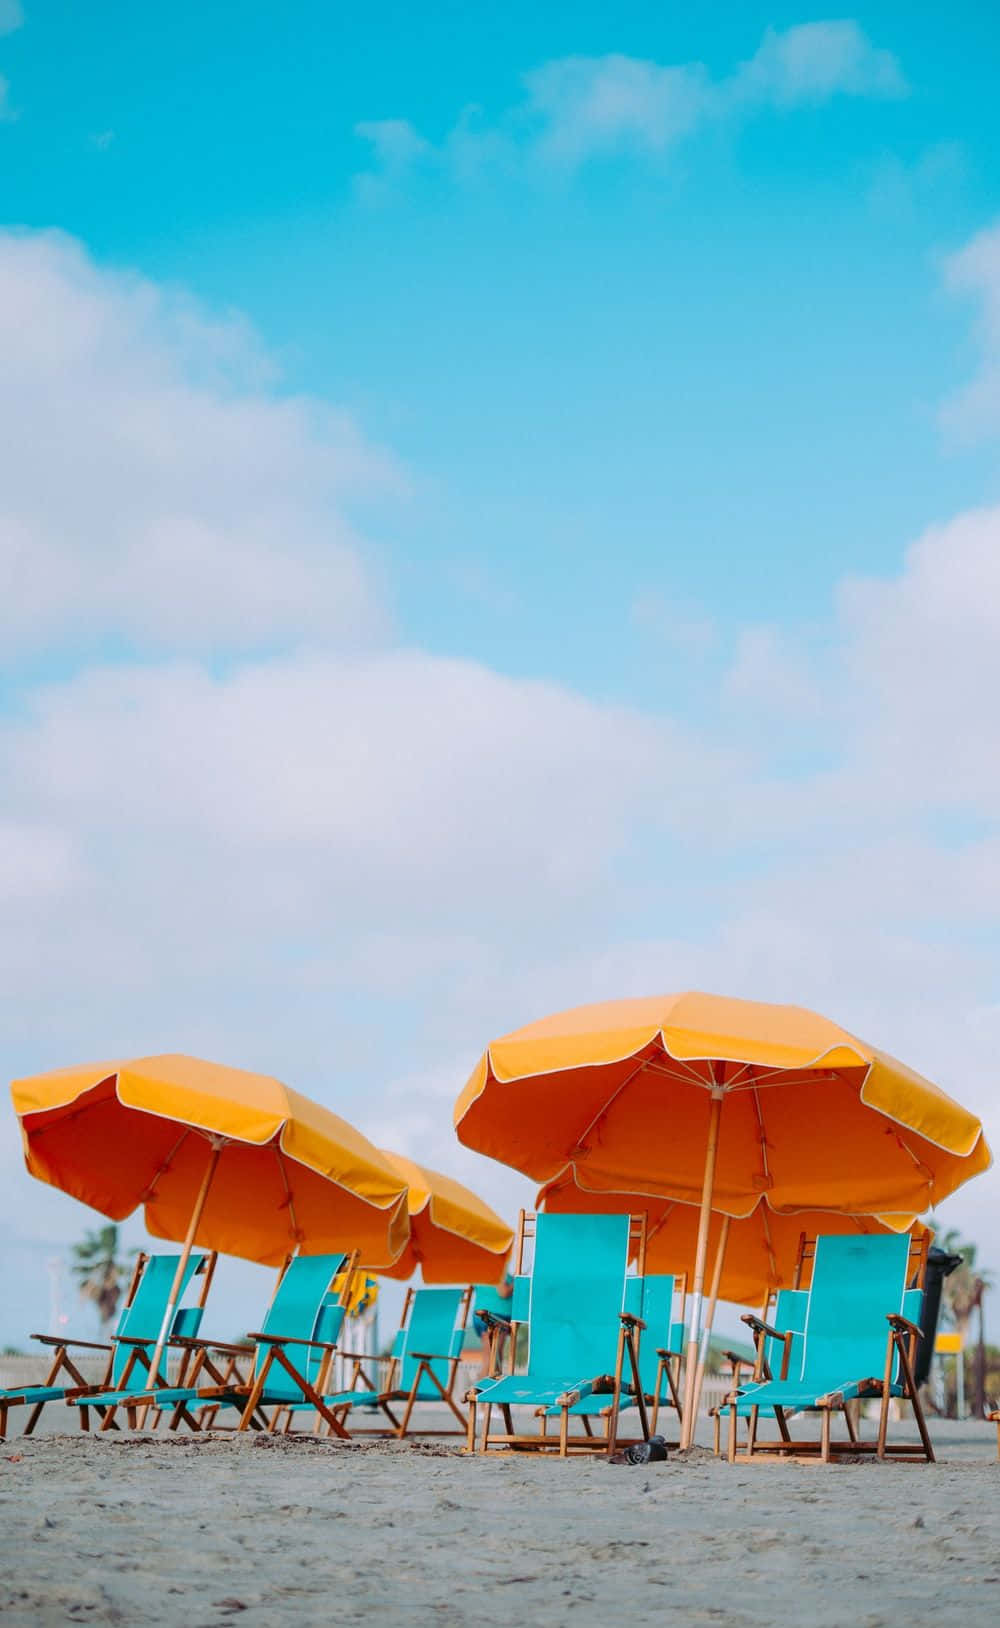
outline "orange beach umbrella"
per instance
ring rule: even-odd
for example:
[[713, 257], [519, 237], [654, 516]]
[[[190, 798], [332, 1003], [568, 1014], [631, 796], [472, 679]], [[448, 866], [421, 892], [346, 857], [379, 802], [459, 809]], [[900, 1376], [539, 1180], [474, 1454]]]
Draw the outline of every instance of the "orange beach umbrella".
[[[777, 1211], [763, 1197], [749, 1216], [735, 1220], [715, 1210], [710, 1217], [707, 1256], [716, 1263], [711, 1297], [743, 1305], [760, 1305], [772, 1291], [795, 1286], [802, 1242], [824, 1234], [873, 1234], [905, 1231], [921, 1225], [907, 1216], [881, 1217], [815, 1210]], [[646, 1214], [645, 1263], [648, 1272], [693, 1275], [700, 1213], [697, 1205], [636, 1193], [593, 1193], [565, 1174], [540, 1189], [535, 1205], [549, 1212]]]
[[143, 1206], [146, 1228], [156, 1237], [183, 1241], [183, 1249], [151, 1369], [156, 1372], [190, 1251], [194, 1245], [277, 1266], [294, 1250], [313, 1255], [353, 1246], [367, 1265], [391, 1264], [404, 1249], [409, 1233], [405, 1180], [357, 1130], [329, 1111], [274, 1078], [181, 1055], [159, 1055], [122, 1062], [90, 1064], [14, 1081], [11, 1088], [29, 1172], [117, 1221]]
[[475, 1194], [452, 1178], [383, 1149], [383, 1156], [408, 1184], [410, 1239], [399, 1259], [381, 1274], [394, 1279], [408, 1279], [419, 1266], [426, 1284], [495, 1283], [503, 1276], [513, 1239], [513, 1229]]
[[849, 1213], [918, 1214], [935, 1204], [991, 1163], [980, 1120], [906, 1065], [811, 1011], [695, 992], [583, 1006], [534, 1023], [490, 1044], [457, 1101], [454, 1118], [459, 1140], [545, 1183], [567, 1172], [596, 1192], [642, 1192], [700, 1204], [693, 1277], [683, 1440], [690, 1440], [709, 1226], [713, 1208], [733, 1216], [748, 1216], [764, 1194], [774, 1208], [819, 1208]]

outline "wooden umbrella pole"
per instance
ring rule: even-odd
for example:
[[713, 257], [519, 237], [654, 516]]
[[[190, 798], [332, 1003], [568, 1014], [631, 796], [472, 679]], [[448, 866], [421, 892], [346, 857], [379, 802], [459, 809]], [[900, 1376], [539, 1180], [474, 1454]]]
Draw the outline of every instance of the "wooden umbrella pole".
[[720, 1290], [721, 1280], [731, 1223], [731, 1218], [724, 1214], [717, 1247], [707, 1307], [704, 1319], [697, 1368], [692, 1409], [693, 1417], [697, 1417], [716, 1309]]
[[724, 1092], [722, 1085], [717, 1083], [712, 1088], [710, 1113], [691, 1300], [685, 1367], [685, 1397], [680, 1446], [687, 1448], [693, 1443], [696, 1420], [693, 1412], [700, 1341], [702, 1301], [715, 1171], [722, 1103]]
[[[174, 1277], [150, 1366], [151, 1386], [157, 1386], [160, 1382], [158, 1376], [159, 1365], [170, 1331], [180, 1296], [197, 1229], [201, 1219], [205, 1204], [224, 1144], [221, 1139], [212, 1138], [211, 1145], [212, 1150], [191, 1216]], [[141, 1428], [144, 1423], [147, 1409], [143, 1408], [139, 1424]]]

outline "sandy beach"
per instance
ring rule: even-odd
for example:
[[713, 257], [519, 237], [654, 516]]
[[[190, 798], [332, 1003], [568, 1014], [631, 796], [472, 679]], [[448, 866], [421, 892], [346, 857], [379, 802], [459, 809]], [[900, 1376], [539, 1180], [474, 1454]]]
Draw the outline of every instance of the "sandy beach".
[[4, 1559], [0, 1612], [12, 1628], [71, 1622], [206, 1625], [237, 1619], [248, 1627], [332, 1621], [487, 1625], [502, 1621], [536, 1624], [707, 1622], [749, 1628], [777, 1622], [827, 1628], [850, 1624], [993, 1624], [1000, 1613], [1000, 1475], [992, 1426], [941, 1422], [934, 1428], [939, 1464], [724, 1465], [703, 1449], [639, 1470], [588, 1458], [562, 1462], [518, 1455], [468, 1459], [449, 1444], [431, 1442], [338, 1444], [302, 1438], [40, 1436], [8, 1439], [0, 1453], [0, 1514]]

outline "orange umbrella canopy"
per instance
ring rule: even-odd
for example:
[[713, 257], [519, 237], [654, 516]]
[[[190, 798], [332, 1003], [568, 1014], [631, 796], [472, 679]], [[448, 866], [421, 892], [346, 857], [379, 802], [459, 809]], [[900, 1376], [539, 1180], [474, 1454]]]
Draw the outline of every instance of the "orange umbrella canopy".
[[[801, 1242], [824, 1234], [897, 1232], [921, 1227], [908, 1216], [878, 1217], [823, 1211], [774, 1211], [765, 1199], [746, 1217], [730, 1222], [718, 1297], [744, 1305], [761, 1305], [769, 1291], [793, 1287]], [[699, 1222], [699, 1206], [638, 1194], [590, 1193], [566, 1175], [542, 1187], [537, 1197], [537, 1207], [551, 1212], [646, 1213], [646, 1270], [652, 1273], [693, 1274]], [[708, 1258], [714, 1262], [724, 1217], [713, 1211], [708, 1236]], [[811, 1273], [807, 1263], [800, 1285], [807, 1288]]]
[[704, 1198], [707, 1148], [713, 1124], [718, 1137], [713, 1173], [709, 1171], [710, 1207], [737, 1216], [749, 1215], [764, 1194], [773, 1207], [912, 1214], [925, 1211], [989, 1165], [991, 1157], [978, 1119], [922, 1076], [826, 1019], [801, 1008], [689, 993], [590, 1005], [561, 1013], [508, 1035], [489, 1046], [457, 1101], [455, 1119], [459, 1140], [545, 1183], [566, 1172], [594, 1191], [647, 1193], [694, 1203]]
[[195, 1245], [278, 1266], [294, 1250], [309, 1254], [359, 1249], [364, 1263], [377, 1267], [397, 1260], [409, 1237], [405, 1180], [358, 1131], [329, 1111], [274, 1078], [184, 1056], [166, 1055], [79, 1066], [12, 1082], [13, 1104], [21, 1122], [26, 1164], [30, 1173], [118, 1221], [143, 1206], [148, 1231], [159, 1238], [182, 1240], [196, 1215]]
[[513, 1230], [474, 1193], [450, 1177], [382, 1149], [384, 1157], [408, 1184], [410, 1239], [400, 1258], [382, 1274], [397, 1279], [408, 1279], [419, 1265], [425, 1284], [498, 1283], [503, 1275], [513, 1240]]

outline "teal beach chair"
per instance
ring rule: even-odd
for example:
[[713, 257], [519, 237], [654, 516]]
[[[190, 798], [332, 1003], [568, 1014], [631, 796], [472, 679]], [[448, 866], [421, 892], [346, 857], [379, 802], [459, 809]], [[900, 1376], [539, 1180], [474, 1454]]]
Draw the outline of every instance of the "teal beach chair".
[[[646, 1407], [649, 1412], [649, 1431], [656, 1432], [662, 1407], [672, 1408], [681, 1423], [681, 1405], [678, 1382], [684, 1343], [684, 1278], [658, 1274], [626, 1278], [624, 1310], [636, 1316], [639, 1377]], [[606, 1438], [614, 1408], [614, 1398], [600, 1393], [591, 1393], [569, 1407], [569, 1418], [581, 1418], [585, 1434], [593, 1435], [592, 1420], [604, 1421]], [[633, 1389], [620, 1391], [617, 1412], [619, 1417], [637, 1408], [637, 1398]], [[543, 1419], [559, 1416], [563, 1409], [555, 1404], [538, 1411]], [[628, 1444], [619, 1431], [617, 1438], [618, 1445]], [[675, 1318], [675, 1303], [680, 1298], [679, 1316]]]
[[[372, 1359], [348, 1351], [342, 1354], [355, 1362], [350, 1388], [324, 1397], [327, 1407], [379, 1407], [388, 1418], [391, 1434], [401, 1439], [407, 1435], [441, 1436], [465, 1433], [466, 1421], [453, 1395], [473, 1290], [469, 1288], [435, 1287], [408, 1288], [400, 1324], [390, 1353], [388, 1378], [384, 1390], [373, 1386], [371, 1376]], [[455, 1416], [460, 1429], [410, 1431], [411, 1416], [417, 1403], [444, 1403]], [[403, 1405], [403, 1419], [397, 1418], [392, 1405]], [[387, 1433], [363, 1428], [353, 1434]]]
[[[113, 1418], [109, 1418], [110, 1399], [119, 1400], [126, 1391], [148, 1388], [149, 1367], [170, 1294], [179, 1257], [175, 1255], [152, 1255], [138, 1254], [115, 1331], [107, 1343], [78, 1340], [62, 1336], [31, 1335], [33, 1340], [54, 1348], [53, 1362], [44, 1381], [39, 1385], [0, 1391], [0, 1440], [5, 1436], [8, 1410], [24, 1406], [32, 1408], [23, 1433], [32, 1434], [46, 1404], [62, 1400], [78, 1407], [80, 1427], [88, 1429], [90, 1408], [97, 1410], [107, 1428], [114, 1428]], [[196, 1334], [214, 1271], [216, 1257], [193, 1254], [188, 1261], [180, 1296], [196, 1275], [202, 1280], [197, 1305], [178, 1308], [173, 1325], [179, 1332]], [[107, 1352], [107, 1364], [100, 1383], [87, 1383], [69, 1352], [76, 1350]]]
[[[649, 1434], [643, 1390], [640, 1382], [636, 1338], [642, 1331], [642, 1319], [626, 1305], [626, 1289], [630, 1242], [635, 1225], [641, 1233], [639, 1257], [642, 1261], [643, 1218], [600, 1215], [543, 1214], [527, 1219], [522, 1212], [517, 1235], [510, 1349], [512, 1365], [517, 1351], [516, 1327], [528, 1325], [528, 1362], [525, 1374], [495, 1375], [476, 1383], [468, 1392], [467, 1450], [475, 1450], [480, 1404], [485, 1410], [479, 1449], [484, 1453], [492, 1446], [556, 1449], [562, 1457], [570, 1451], [612, 1451], [616, 1440], [618, 1409], [623, 1386], [634, 1394], [644, 1438]], [[605, 1437], [596, 1442], [587, 1435], [569, 1437], [571, 1408], [595, 1394], [611, 1405]], [[516, 1433], [511, 1408], [532, 1407], [544, 1426], [532, 1436]], [[534, 1237], [534, 1255], [530, 1275], [523, 1271], [525, 1242]], [[559, 1439], [547, 1435], [544, 1421], [554, 1413], [560, 1418]], [[493, 1409], [499, 1409], [505, 1425], [504, 1433], [490, 1433]]]
[[[764, 1333], [760, 1341], [756, 1341], [757, 1351], [746, 1384], [757, 1384], [766, 1379], [787, 1377], [787, 1373], [801, 1363], [801, 1343], [808, 1305], [808, 1291], [800, 1289], [783, 1289], [776, 1292], [774, 1308], [766, 1320], [759, 1320], [753, 1327], [773, 1328], [777, 1334]], [[733, 1403], [727, 1400], [709, 1411], [714, 1423], [714, 1452], [717, 1457], [721, 1454], [721, 1423], [734, 1409], [738, 1419], [747, 1420], [751, 1435], [755, 1436], [759, 1416], [774, 1417], [772, 1408], [744, 1400]], [[746, 1356], [727, 1350], [724, 1355], [731, 1368], [731, 1391], [739, 1391], [744, 1380], [743, 1371], [748, 1365]], [[791, 1336], [787, 1343], [781, 1336]]]
[[185, 1381], [172, 1386], [159, 1386], [127, 1400], [131, 1416], [140, 1405], [171, 1410], [170, 1429], [183, 1422], [196, 1429], [212, 1425], [219, 1410], [230, 1406], [240, 1413], [237, 1430], [289, 1428], [296, 1411], [315, 1410], [337, 1436], [347, 1436], [335, 1410], [326, 1407], [321, 1394], [341, 1331], [346, 1308], [333, 1283], [342, 1274], [342, 1288], [347, 1289], [355, 1258], [328, 1254], [292, 1258], [281, 1272], [261, 1330], [247, 1335], [253, 1346], [251, 1372], [244, 1379], [236, 1365], [250, 1354], [245, 1346], [175, 1335], [170, 1344], [191, 1353], [193, 1359]]
[[[912, 1275], [911, 1250], [920, 1261], [923, 1245], [907, 1234], [819, 1237], [801, 1337], [749, 1315], [744, 1319], [754, 1331], [759, 1351], [767, 1338], [783, 1350], [780, 1376], [741, 1386], [729, 1396], [729, 1460], [736, 1460], [737, 1408], [749, 1403], [752, 1408], [771, 1410], [780, 1430], [778, 1440], [758, 1441], [752, 1426], [743, 1458], [762, 1452], [815, 1454], [818, 1443], [791, 1439], [786, 1415], [817, 1411], [821, 1417], [820, 1457], [825, 1461], [836, 1455], [874, 1452], [879, 1457], [921, 1455], [930, 1463], [934, 1455], [913, 1376], [912, 1353], [920, 1331], [914, 1319], [919, 1309], [919, 1287], [907, 1290]], [[921, 1442], [887, 1444], [889, 1407], [893, 1397], [910, 1401]], [[867, 1397], [881, 1400], [877, 1440], [861, 1441], [851, 1419], [847, 1404]], [[832, 1442], [831, 1423], [834, 1412], [843, 1413], [849, 1440]]]

